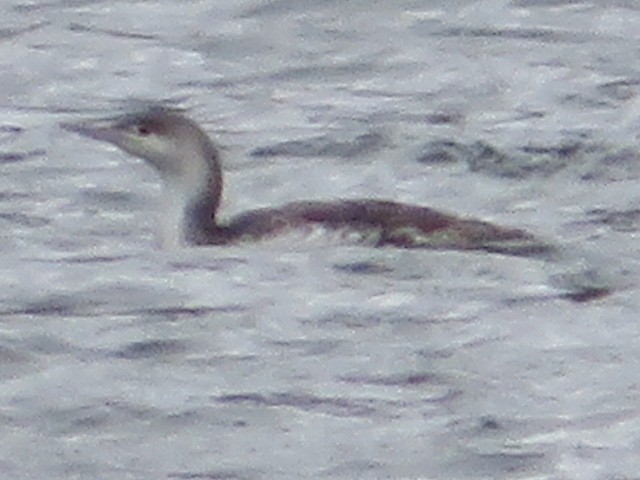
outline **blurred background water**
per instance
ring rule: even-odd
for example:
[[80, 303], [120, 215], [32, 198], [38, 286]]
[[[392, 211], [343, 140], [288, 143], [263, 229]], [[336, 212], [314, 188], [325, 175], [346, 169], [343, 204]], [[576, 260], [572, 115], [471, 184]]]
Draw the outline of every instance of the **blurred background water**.
[[[0, 470], [5, 478], [85, 479], [430, 478], [624, 479], [638, 478], [640, 433], [638, 252], [640, 152], [638, 148], [640, 5], [633, 1], [519, 0], [400, 1], [244, 0], [234, 1], [8, 1], [0, 14], [0, 328]], [[475, 253], [410, 251], [329, 245], [291, 238], [266, 244], [159, 251], [153, 234], [160, 190], [157, 176], [145, 165], [110, 148], [63, 132], [58, 123], [109, 115], [151, 99], [186, 108], [223, 147], [226, 179], [223, 215], [299, 199], [390, 198], [528, 230], [563, 247], [567, 259], [556, 262]], [[611, 296], [587, 303], [566, 298], [573, 282], [587, 281], [592, 274], [616, 286]]]

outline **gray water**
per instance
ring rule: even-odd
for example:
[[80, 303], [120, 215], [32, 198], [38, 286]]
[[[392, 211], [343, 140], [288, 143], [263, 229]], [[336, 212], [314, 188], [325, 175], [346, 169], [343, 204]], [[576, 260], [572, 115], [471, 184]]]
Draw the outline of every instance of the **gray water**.
[[[0, 473], [10, 479], [257, 479], [261, 478], [632, 479], [640, 472], [639, 310], [640, 154], [637, 144], [640, 121], [640, 4], [631, 0], [337, 1], [21, 1], [4, 1], [0, 17], [0, 379]], [[151, 99], [186, 108], [223, 147], [226, 179], [223, 215], [300, 199], [389, 198], [528, 230], [564, 249], [564, 258], [550, 261], [479, 253], [413, 251], [346, 246], [291, 237], [263, 244], [162, 251], [155, 247], [160, 181], [147, 166], [117, 151], [60, 130], [59, 123], [110, 115]], [[613, 287], [611, 295], [587, 302], [572, 301], [567, 294], [593, 280]]]

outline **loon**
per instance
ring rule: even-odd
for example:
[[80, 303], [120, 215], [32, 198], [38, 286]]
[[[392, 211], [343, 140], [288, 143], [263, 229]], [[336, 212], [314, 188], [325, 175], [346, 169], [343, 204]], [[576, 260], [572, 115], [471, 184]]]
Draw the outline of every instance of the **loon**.
[[264, 208], [241, 214], [225, 223], [218, 222], [217, 214], [223, 191], [222, 171], [219, 150], [206, 133], [193, 121], [177, 110], [156, 106], [135, 114], [128, 114], [112, 121], [106, 126], [62, 123], [62, 128], [90, 138], [112, 144], [124, 151], [147, 162], [157, 170], [165, 186], [168, 209], [162, 213], [171, 225], [164, 239], [165, 245], [227, 245], [241, 242], [267, 239], [280, 235], [293, 228], [305, 230], [316, 226], [339, 232], [350, 232], [345, 237], [370, 246], [387, 246], [449, 250], [472, 250], [523, 256], [545, 256], [553, 251], [552, 247], [526, 231], [498, 226], [479, 220], [461, 218], [424, 207], [383, 200], [369, 199], [322, 202], [318, 201], [299, 201], [276, 208]]

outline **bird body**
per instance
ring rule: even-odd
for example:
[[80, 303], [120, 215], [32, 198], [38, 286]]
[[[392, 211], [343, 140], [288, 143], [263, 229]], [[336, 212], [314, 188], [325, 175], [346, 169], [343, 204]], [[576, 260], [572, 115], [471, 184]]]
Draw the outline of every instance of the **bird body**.
[[139, 114], [127, 115], [105, 127], [65, 124], [64, 128], [88, 137], [110, 143], [152, 165], [159, 173], [166, 187], [167, 208], [163, 210], [167, 226], [165, 230], [165, 244], [224, 245], [249, 241], [258, 241], [280, 235], [292, 229], [306, 230], [319, 226], [325, 229], [341, 232], [344, 237], [366, 245], [417, 248], [465, 250], [477, 250], [516, 255], [531, 256], [550, 253], [553, 247], [522, 230], [502, 227], [478, 220], [461, 218], [424, 207], [380, 200], [341, 200], [328, 202], [302, 201], [291, 203], [281, 207], [260, 209], [241, 214], [226, 223], [219, 222], [217, 216], [223, 190], [222, 173], [219, 152], [213, 142], [196, 123], [176, 111], [155, 107]]

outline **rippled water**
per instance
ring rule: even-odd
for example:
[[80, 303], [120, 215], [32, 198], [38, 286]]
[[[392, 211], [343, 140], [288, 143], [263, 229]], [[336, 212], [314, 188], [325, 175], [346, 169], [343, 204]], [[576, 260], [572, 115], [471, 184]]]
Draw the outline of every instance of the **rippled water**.
[[[638, 148], [640, 5], [626, 0], [345, 1], [31, 1], [6, 1], [0, 19], [0, 258], [0, 438], [0, 470], [6, 478], [194, 479], [315, 478], [461, 478], [620, 479], [637, 477], [640, 416], [638, 387], [638, 257], [640, 152]], [[154, 233], [160, 189], [158, 179], [148, 167], [112, 149], [63, 132], [58, 123], [109, 115], [152, 99], [188, 108], [224, 148], [226, 182], [224, 215], [299, 199], [391, 198], [528, 230], [562, 247], [563, 258], [550, 261], [473, 253], [394, 250], [324, 244], [290, 237], [263, 245], [158, 251]], [[609, 297], [587, 300], [571, 294], [594, 283], [614, 288]]]

